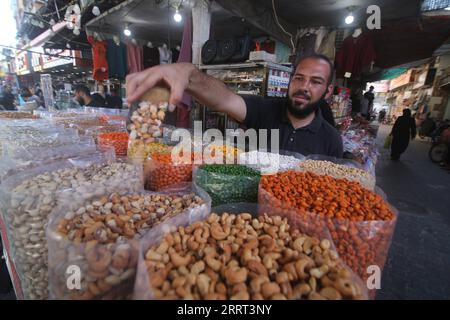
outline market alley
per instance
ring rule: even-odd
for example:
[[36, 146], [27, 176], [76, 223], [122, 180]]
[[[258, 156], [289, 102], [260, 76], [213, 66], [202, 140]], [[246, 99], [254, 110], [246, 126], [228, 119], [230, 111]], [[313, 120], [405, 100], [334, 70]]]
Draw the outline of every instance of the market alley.
[[[377, 294], [377, 299], [450, 299], [450, 275], [449, 271], [450, 257], [450, 200], [450, 174], [429, 160], [428, 155], [430, 143], [416, 138], [410, 145], [399, 162], [390, 161], [389, 151], [381, 147], [376, 170], [377, 176], [377, 184], [388, 195], [388, 199], [399, 211], [399, 217], [390, 249], [389, 256], [383, 274], [381, 291]], [[391, 130], [391, 126], [380, 126], [377, 139], [379, 146], [383, 146], [384, 139]]]

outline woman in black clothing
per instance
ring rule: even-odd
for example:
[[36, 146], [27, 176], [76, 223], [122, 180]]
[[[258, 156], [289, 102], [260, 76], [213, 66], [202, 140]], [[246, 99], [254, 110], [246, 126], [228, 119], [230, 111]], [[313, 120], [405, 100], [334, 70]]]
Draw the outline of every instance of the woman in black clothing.
[[409, 144], [409, 140], [415, 138], [416, 134], [416, 127], [414, 118], [411, 117], [411, 112], [408, 108], [403, 110], [403, 115], [398, 118], [395, 123], [391, 132], [392, 137], [391, 154], [391, 160], [399, 160], [401, 155], [407, 148]]

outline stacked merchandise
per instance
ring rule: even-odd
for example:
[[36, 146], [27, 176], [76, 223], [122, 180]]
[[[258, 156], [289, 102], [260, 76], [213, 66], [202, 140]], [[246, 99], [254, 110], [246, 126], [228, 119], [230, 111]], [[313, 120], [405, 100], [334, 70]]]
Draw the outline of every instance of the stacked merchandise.
[[369, 125], [363, 122], [356, 122], [348, 127], [342, 132], [342, 136], [344, 147], [345, 157], [356, 161], [365, 167], [365, 170], [374, 174], [378, 156], [379, 155], [376, 143], [376, 138], [377, 128]]
[[332, 97], [330, 105], [331, 109], [332, 109], [333, 115], [337, 124], [340, 124], [345, 121], [349, 119], [352, 108], [350, 96], [350, 89], [343, 87], [336, 87], [335, 93]]
[[[82, 109], [73, 109], [66, 111], [48, 112], [50, 111], [35, 111], [35, 115], [40, 117], [40, 118], [49, 120], [53, 125], [58, 126], [75, 129], [81, 137], [92, 138], [97, 145], [99, 136], [105, 137], [104, 133], [105, 134], [111, 134], [107, 137], [118, 137], [120, 141], [108, 143], [113, 146], [121, 143], [120, 140], [123, 140], [123, 137], [126, 132], [126, 116], [124, 115], [124, 111], [99, 108], [86, 108]], [[119, 149], [117, 155], [121, 156], [125, 153], [124, 149], [117, 148]]]

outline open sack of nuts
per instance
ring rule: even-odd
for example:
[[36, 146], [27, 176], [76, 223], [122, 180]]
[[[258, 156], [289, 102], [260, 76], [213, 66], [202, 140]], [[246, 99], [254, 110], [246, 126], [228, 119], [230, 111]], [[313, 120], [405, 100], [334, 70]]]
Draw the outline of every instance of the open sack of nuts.
[[310, 172], [289, 171], [278, 174], [262, 177], [259, 190], [259, 213], [268, 213], [287, 217], [291, 224], [303, 232], [310, 235], [330, 239], [334, 244], [342, 260], [364, 280], [368, 277], [367, 267], [373, 265], [377, 266], [382, 270], [386, 260], [398, 215], [395, 209], [383, 199], [381, 195], [363, 188], [359, 183], [342, 179], [318, 175]]
[[72, 199], [82, 196], [102, 195], [127, 186], [142, 191], [142, 168], [131, 164], [110, 162], [101, 153], [82, 157], [63, 160], [31, 169], [9, 177], [3, 181], [0, 190], [2, 209], [2, 217], [7, 230], [6, 234], [1, 234], [3, 239], [7, 238], [10, 245], [7, 249], [9, 256], [9, 261], [17, 272], [19, 279], [13, 279], [18, 299], [48, 299], [47, 243], [45, 235], [45, 231], [50, 213], [58, 204], [58, 194], [65, 189], [73, 189]]
[[192, 174], [194, 166], [195, 155], [191, 154], [175, 156], [171, 153], [152, 153], [144, 164], [144, 169], [145, 187], [147, 190], [156, 191], [162, 190], [169, 187], [172, 187], [192, 181]]
[[204, 146], [203, 151], [203, 163], [208, 164], [237, 164], [240, 154], [242, 153], [240, 149], [230, 145], [222, 141], [215, 141], [211, 143]]
[[127, 132], [112, 132], [108, 133], [102, 133], [98, 135], [98, 141], [99, 149], [103, 150], [113, 147], [117, 156], [126, 156], [127, 154], [128, 142], [129, 136]]
[[318, 155], [313, 155], [306, 157], [305, 161], [302, 161], [297, 168], [292, 168], [302, 171], [308, 171], [320, 175], [327, 175], [339, 179], [346, 179], [350, 181], [358, 182], [365, 188], [372, 191], [375, 189], [376, 181], [375, 177], [372, 173], [365, 171], [361, 165], [354, 161]]
[[206, 191], [211, 196], [213, 206], [216, 206], [228, 203], [249, 202], [257, 202], [258, 187], [260, 179], [260, 173], [252, 169], [242, 165], [207, 164], [206, 164], [194, 169], [193, 179], [195, 183]]
[[254, 150], [244, 153], [240, 154], [239, 159], [239, 164], [245, 165], [258, 171], [262, 174], [274, 174], [278, 172], [296, 169], [305, 157], [298, 153], [283, 151], [279, 153], [273, 153]]
[[148, 159], [151, 155], [156, 154], [164, 154], [171, 153], [172, 147], [162, 143], [158, 142], [147, 143], [147, 144], [142, 141], [136, 141], [133, 143], [129, 143], [127, 153], [128, 158], [133, 162], [142, 163], [142, 159]]
[[[4, 156], [0, 162], [0, 182], [8, 176], [21, 171], [26, 170], [46, 164], [50, 164], [59, 160], [93, 154], [97, 153], [96, 147], [94, 141], [90, 138], [83, 138], [77, 143], [66, 144], [51, 148], [43, 147], [29, 147], [25, 152]], [[108, 159], [108, 152], [111, 152], [111, 156], [113, 156], [114, 149], [102, 152]]]
[[26, 157], [29, 153], [29, 149], [38, 147], [43, 148], [49, 148], [58, 147], [64, 145], [76, 143], [80, 141], [77, 131], [73, 129], [67, 129], [55, 127], [46, 128], [23, 126], [18, 126], [9, 132], [2, 132], [0, 135], [0, 142], [1, 154], [16, 157]]
[[[122, 192], [105, 195], [101, 197], [94, 196], [87, 199], [73, 200], [71, 194], [74, 190], [67, 190], [61, 200], [62, 204], [56, 209], [47, 229], [47, 234], [49, 249], [49, 279], [51, 298], [60, 299], [128, 299], [132, 296], [135, 279], [140, 240], [148, 232], [163, 222], [178, 221], [178, 216], [187, 216], [194, 220], [197, 216], [203, 216], [209, 212], [211, 207], [211, 202], [208, 194], [192, 185], [188, 188], [169, 191], [163, 193], [135, 192], [131, 188], [128, 193], [123, 187]], [[75, 290], [67, 286], [68, 276], [67, 272], [70, 268], [80, 270], [81, 280], [81, 289]]]
[[253, 219], [249, 213], [232, 214], [224, 213], [220, 215], [213, 213], [195, 222], [172, 225], [165, 224], [153, 232], [150, 232], [142, 242], [139, 257], [139, 264], [135, 287], [134, 299], [206, 299], [234, 300], [291, 299], [367, 299], [367, 294], [361, 281], [340, 261], [336, 252], [330, 249], [330, 241], [309, 237], [292, 228], [286, 219], [276, 216], [270, 217], [266, 215]]
[[0, 111], [0, 119], [36, 119], [39, 117], [32, 114], [34, 113], [27, 112], [7, 111]]

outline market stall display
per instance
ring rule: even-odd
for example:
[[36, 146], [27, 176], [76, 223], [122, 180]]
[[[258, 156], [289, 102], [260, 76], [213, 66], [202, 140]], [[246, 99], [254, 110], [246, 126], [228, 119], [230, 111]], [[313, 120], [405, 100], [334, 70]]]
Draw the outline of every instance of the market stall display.
[[[65, 203], [57, 209], [51, 221], [47, 232], [49, 244], [49, 269], [50, 293], [52, 298], [61, 299], [128, 299], [132, 296], [139, 250], [139, 241], [151, 228], [182, 213], [194, 215], [209, 210], [210, 204], [206, 198], [194, 193], [174, 194], [141, 193], [121, 194], [114, 193], [108, 196], [98, 197], [93, 197], [81, 205], [74, 204], [68, 190], [66, 196]], [[74, 291], [67, 287], [66, 270], [73, 265], [78, 266], [86, 275], [81, 282], [81, 288]]]
[[193, 175], [193, 181], [211, 195], [212, 201], [212, 205], [216, 206], [227, 203], [246, 202], [256, 202], [257, 200], [258, 187], [260, 179], [260, 173], [248, 167], [241, 165], [205, 164], [207, 165], [202, 165], [196, 169]]
[[371, 127], [367, 124], [356, 122], [342, 132], [342, 138], [346, 157], [362, 164], [365, 170], [375, 175], [375, 167], [379, 153], [377, 149], [376, 139], [377, 127]]
[[293, 227], [297, 227], [303, 232], [309, 235], [332, 240], [341, 258], [353, 270], [364, 280], [368, 277], [367, 267], [374, 264], [382, 270], [386, 259], [397, 217], [396, 211], [379, 195], [362, 187], [359, 183], [327, 176], [322, 176], [309, 172], [288, 171], [275, 175], [263, 176], [261, 180], [259, 195], [260, 212], [288, 217]]
[[330, 241], [310, 237], [292, 229], [287, 220], [277, 216], [270, 217], [266, 215], [254, 220], [248, 212], [236, 215], [224, 213], [220, 216], [214, 213], [205, 218], [190, 224], [173, 225], [175, 230], [170, 233], [152, 231], [142, 243], [135, 289], [135, 299], [219, 299], [223, 300], [302, 299], [328, 299], [332, 300], [349, 299], [363, 299], [366, 295], [360, 281], [348, 270], [341, 263], [336, 252], [332, 250]]
[[138, 190], [142, 189], [142, 169], [126, 163], [109, 163], [103, 155], [69, 159], [35, 168], [10, 177], [1, 183], [2, 218], [6, 225], [7, 234], [1, 236], [9, 238], [9, 259], [17, 271], [20, 283], [20, 288], [16, 288], [19, 298], [32, 299], [48, 299], [47, 256], [47, 245], [45, 235], [45, 231], [50, 213], [55, 209], [58, 203], [58, 193], [68, 188], [74, 188], [73, 199], [87, 195], [103, 194], [121, 189], [126, 181], [129, 186]]
[[[162, 125], [168, 108], [168, 90], [149, 93], [130, 110], [128, 121], [124, 122], [124, 111], [94, 110], [34, 111], [44, 119], [0, 119], [0, 188], [2, 207], [0, 226], [18, 299], [121, 299], [134, 298], [251, 299], [360, 299], [369, 297], [361, 284], [367, 277], [366, 267], [373, 265], [383, 268], [397, 217], [395, 210], [375, 191], [374, 164], [376, 160], [375, 129], [358, 121], [344, 128], [344, 147], [361, 163], [285, 152], [278, 154], [259, 151], [243, 152], [234, 146], [218, 141], [208, 144], [192, 134], [187, 149], [171, 140], [175, 127]], [[67, 287], [66, 270], [75, 264], [83, 273], [81, 290], [73, 291]], [[193, 180], [196, 194], [179, 189]], [[115, 156], [126, 157], [132, 164], [113, 162]], [[209, 216], [211, 204], [225, 214]], [[251, 207], [259, 219], [240, 213]], [[141, 264], [136, 278], [137, 260], [140, 256]], [[218, 261], [223, 265], [216, 271]]]

